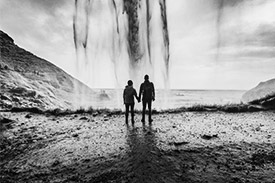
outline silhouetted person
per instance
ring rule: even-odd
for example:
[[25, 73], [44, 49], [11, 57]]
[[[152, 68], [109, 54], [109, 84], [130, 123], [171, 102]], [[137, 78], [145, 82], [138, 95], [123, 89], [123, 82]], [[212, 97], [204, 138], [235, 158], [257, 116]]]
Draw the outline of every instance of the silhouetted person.
[[128, 124], [129, 108], [131, 108], [131, 115], [132, 123], [134, 123], [134, 107], [135, 103], [134, 98], [135, 96], [138, 101], [139, 101], [139, 98], [138, 98], [136, 90], [133, 87], [133, 83], [130, 79], [128, 82], [128, 84], [125, 88], [123, 93], [123, 97], [126, 110], [125, 114], [126, 120], [126, 124]]
[[153, 83], [149, 81], [149, 76], [147, 75], [144, 76], [145, 81], [141, 84], [139, 92], [139, 98], [140, 100], [142, 94], [142, 103], [143, 107], [142, 114], [142, 122], [145, 122], [145, 117], [146, 105], [148, 105], [149, 115], [149, 123], [151, 123], [153, 121], [151, 115], [151, 111], [152, 101], [156, 100], [155, 99], [155, 92], [154, 85]]

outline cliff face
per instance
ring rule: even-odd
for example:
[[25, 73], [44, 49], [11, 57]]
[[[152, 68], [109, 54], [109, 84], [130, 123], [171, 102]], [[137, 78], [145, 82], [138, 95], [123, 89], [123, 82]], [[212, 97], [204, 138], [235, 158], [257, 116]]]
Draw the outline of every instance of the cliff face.
[[259, 85], [252, 89], [248, 91], [243, 95], [242, 100], [243, 102], [252, 104], [261, 105], [265, 107], [271, 108], [275, 108], [275, 79], [273, 79], [263, 82], [262, 81]]
[[85, 91], [82, 95], [88, 100], [93, 93], [91, 89], [62, 70], [53, 64], [17, 46], [9, 35], [0, 30], [0, 98], [1, 96], [0, 104], [0, 108], [19, 107], [38, 107], [46, 109], [49, 108], [70, 108], [76, 105], [75, 101], [79, 101], [80, 95], [82, 94], [75, 94], [75, 88], [81, 88]]

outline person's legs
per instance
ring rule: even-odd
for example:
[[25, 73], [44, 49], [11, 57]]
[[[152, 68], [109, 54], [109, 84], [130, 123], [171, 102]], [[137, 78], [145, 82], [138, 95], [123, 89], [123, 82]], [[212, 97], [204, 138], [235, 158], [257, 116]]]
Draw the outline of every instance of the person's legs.
[[133, 124], [134, 122], [134, 105], [136, 104], [132, 104], [130, 105], [131, 109], [131, 118]]
[[146, 101], [142, 101], [143, 106], [142, 115], [142, 120], [140, 121], [145, 122], [145, 117], [146, 105]]
[[148, 101], [148, 105], [149, 115], [149, 122], [152, 122], [153, 121], [151, 116], [152, 114], [150, 113], [152, 113], [151, 109], [152, 103], [152, 101]]
[[125, 104], [125, 109], [126, 107], [125, 114], [125, 120], [127, 124], [128, 122], [129, 108], [129, 104]]

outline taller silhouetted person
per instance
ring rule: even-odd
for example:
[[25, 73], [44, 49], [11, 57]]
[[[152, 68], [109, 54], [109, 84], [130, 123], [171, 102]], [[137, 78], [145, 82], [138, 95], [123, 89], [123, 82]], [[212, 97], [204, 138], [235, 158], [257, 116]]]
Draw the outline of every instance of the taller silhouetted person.
[[145, 117], [146, 105], [148, 105], [149, 115], [149, 123], [151, 123], [153, 121], [151, 115], [152, 117], [152, 110], [151, 112], [152, 103], [155, 99], [155, 92], [154, 85], [153, 83], [149, 81], [149, 76], [147, 75], [145, 75], [144, 78], [145, 81], [140, 85], [139, 95], [139, 99], [141, 99], [141, 94], [142, 96], [142, 103], [143, 107], [142, 114], [142, 120], [141, 120], [144, 124], [145, 120]]

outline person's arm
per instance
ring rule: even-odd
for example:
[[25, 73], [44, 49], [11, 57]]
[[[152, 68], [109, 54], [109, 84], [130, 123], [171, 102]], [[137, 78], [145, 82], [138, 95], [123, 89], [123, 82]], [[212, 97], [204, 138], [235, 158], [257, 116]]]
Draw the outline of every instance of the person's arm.
[[125, 90], [124, 88], [123, 95], [123, 101], [125, 105]]
[[139, 98], [138, 98], [136, 90], [134, 90], [134, 96], [135, 96], [137, 101], [139, 101]]
[[143, 88], [143, 84], [140, 85], [140, 86], [138, 99], [139, 103], [141, 100], [141, 96]]
[[155, 98], [155, 93], [154, 84], [152, 82], [152, 99], [154, 102]]

